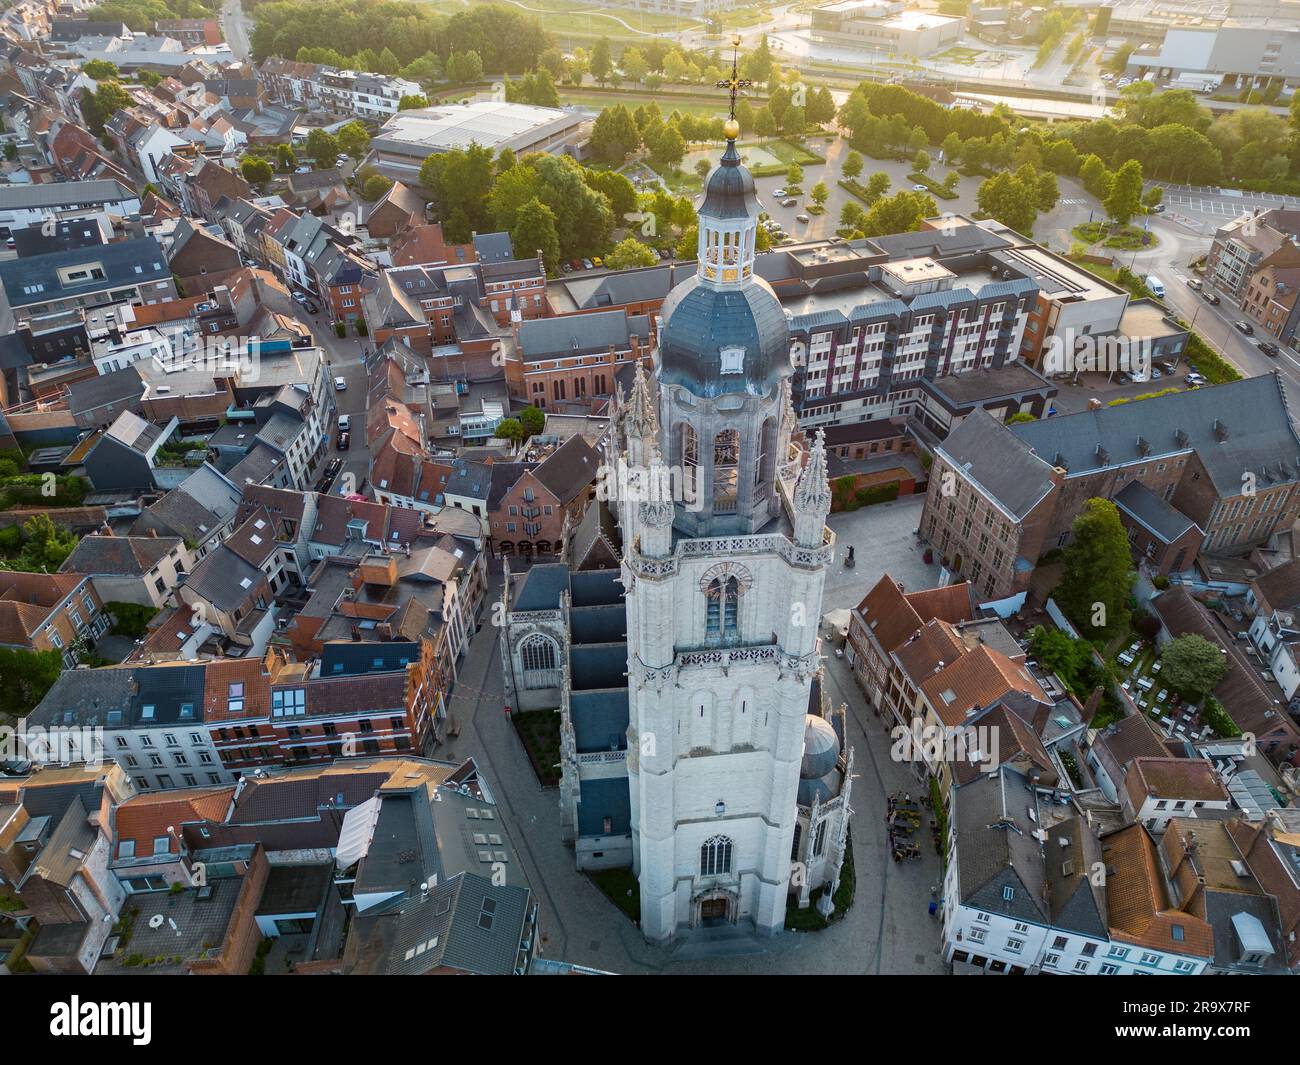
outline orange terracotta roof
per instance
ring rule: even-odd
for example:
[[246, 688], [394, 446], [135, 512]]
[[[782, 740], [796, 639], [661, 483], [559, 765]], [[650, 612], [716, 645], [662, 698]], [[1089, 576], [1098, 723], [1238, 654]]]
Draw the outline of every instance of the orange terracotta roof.
[[177, 838], [168, 834], [168, 827], [175, 828], [178, 835], [183, 824], [201, 822], [222, 822], [229, 808], [235, 789], [233, 785], [215, 788], [194, 788], [137, 795], [117, 808], [113, 857], [120, 857], [121, 841], [135, 841], [135, 857], [146, 857], [154, 852], [154, 840], [169, 837], [168, 853], [178, 853]]
[[919, 686], [942, 721], [949, 726], [962, 725], [972, 707], [986, 707], [1010, 692], [1024, 693], [1045, 703], [1049, 700], [1040, 685], [1027, 670], [1000, 652], [985, 645], [980, 645], [921, 682]]
[[1143, 825], [1134, 824], [1103, 838], [1102, 847], [1107, 873], [1105, 884], [1110, 932], [1113, 939], [1151, 949], [1204, 958], [1213, 957], [1213, 933], [1210, 925], [1199, 918], [1170, 906], [1159, 867], [1155, 844]]

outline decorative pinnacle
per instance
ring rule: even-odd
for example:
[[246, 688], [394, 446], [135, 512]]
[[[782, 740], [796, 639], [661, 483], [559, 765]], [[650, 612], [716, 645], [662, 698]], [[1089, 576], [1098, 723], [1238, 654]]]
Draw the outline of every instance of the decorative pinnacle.
[[629, 415], [629, 430], [639, 436], [654, 436], [657, 431], [657, 418], [644, 370], [644, 364], [639, 359], [636, 364], [631, 394], [628, 399]]
[[740, 78], [738, 72], [738, 56], [741, 37], [739, 33], [734, 33], [732, 37], [733, 51], [733, 63], [730, 77], [717, 82], [717, 87], [729, 89], [729, 119], [724, 128], [726, 139], [734, 141], [739, 135], [740, 131], [739, 125], [735, 118], [737, 97], [741, 89], [746, 88], [752, 85], [752, 80]]
[[795, 507], [802, 511], [817, 513], [828, 513], [830, 506], [830, 490], [825, 457], [824, 430], [819, 428], [809, 453], [809, 460], [795, 489], [794, 498]]

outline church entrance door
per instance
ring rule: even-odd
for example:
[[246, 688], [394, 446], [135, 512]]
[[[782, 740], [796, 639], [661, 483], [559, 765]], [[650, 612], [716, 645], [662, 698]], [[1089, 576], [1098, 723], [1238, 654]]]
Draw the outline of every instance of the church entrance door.
[[727, 899], [723, 898], [705, 899], [701, 903], [700, 917], [702, 924], [707, 926], [727, 923], [728, 911]]

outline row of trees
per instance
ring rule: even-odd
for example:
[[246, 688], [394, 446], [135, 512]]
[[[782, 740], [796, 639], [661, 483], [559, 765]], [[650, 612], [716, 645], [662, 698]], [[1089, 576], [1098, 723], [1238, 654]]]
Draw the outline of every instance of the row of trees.
[[543, 53], [554, 44], [537, 18], [512, 7], [493, 5], [474, 6], [445, 18], [429, 7], [392, 0], [277, 0], [258, 5], [254, 11], [255, 27], [249, 40], [255, 57], [259, 60], [273, 55], [297, 57], [300, 49], [329, 49], [350, 57], [369, 49], [379, 59], [387, 51], [397, 63], [396, 73], [415, 60], [436, 60], [445, 74], [449, 58], [474, 53], [487, 71], [521, 75], [536, 68]]
[[1300, 171], [1300, 103], [1293, 104], [1290, 121], [1261, 108], [1244, 108], [1215, 117], [1187, 90], [1156, 91], [1150, 83], [1140, 81], [1122, 90], [1115, 104], [1115, 117], [1047, 126], [1028, 124], [1000, 106], [988, 115], [961, 108], [949, 108], [902, 87], [862, 83], [840, 110], [840, 120], [849, 132], [851, 145], [863, 151], [878, 152], [880, 147], [911, 152], [926, 145], [942, 147], [946, 160], [973, 171], [1018, 169], [1027, 162], [1062, 175], [1077, 176], [1086, 157], [1095, 155], [1109, 171], [1137, 159], [1150, 177], [1214, 185], [1226, 180], [1256, 184], [1283, 181]]

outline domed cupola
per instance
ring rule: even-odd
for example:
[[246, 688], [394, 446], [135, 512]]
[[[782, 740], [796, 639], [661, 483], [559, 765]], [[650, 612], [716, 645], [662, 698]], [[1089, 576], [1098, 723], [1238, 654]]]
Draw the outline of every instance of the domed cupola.
[[804, 738], [804, 752], [801, 764], [797, 801], [800, 805], [811, 806], [814, 800], [824, 801], [838, 794], [842, 776], [838, 768], [841, 747], [839, 738], [833, 726], [824, 718], [810, 714], [806, 718]]
[[766, 395], [791, 373], [788, 323], [779, 301], [768, 283], [754, 275], [759, 205], [752, 176], [742, 163], [735, 141], [739, 129], [733, 120], [727, 124], [728, 143], [720, 162], [705, 180], [705, 195], [698, 213], [697, 271], [692, 278], [673, 289], [661, 307], [660, 381], [681, 385], [702, 398], [739, 393]]

